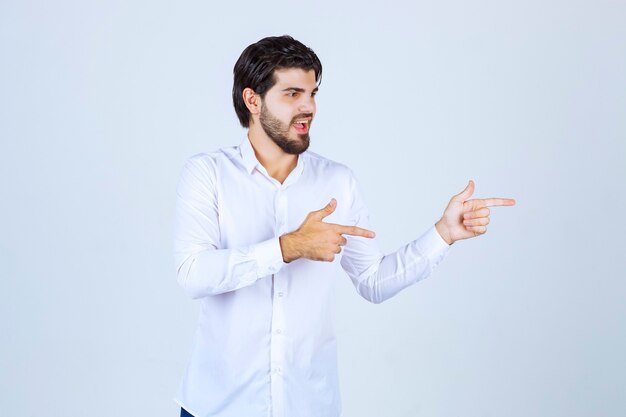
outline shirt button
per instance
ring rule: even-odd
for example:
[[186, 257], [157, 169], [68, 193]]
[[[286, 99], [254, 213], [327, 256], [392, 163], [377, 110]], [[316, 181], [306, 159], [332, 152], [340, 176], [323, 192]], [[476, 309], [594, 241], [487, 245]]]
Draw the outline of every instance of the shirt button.
[[281, 329], [277, 329], [276, 332], [277, 334], [281, 334], [282, 333]]
[[279, 297], [283, 297], [283, 292], [279, 292], [278, 295]]

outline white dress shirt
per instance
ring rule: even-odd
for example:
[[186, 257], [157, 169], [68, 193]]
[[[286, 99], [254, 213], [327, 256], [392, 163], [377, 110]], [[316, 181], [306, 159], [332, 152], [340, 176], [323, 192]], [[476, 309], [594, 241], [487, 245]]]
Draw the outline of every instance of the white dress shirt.
[[282, 184], [270, 176], [255, 156], [247, 136], [240, 145], [192, 156], [183, 168], [177, 189], [174, 249], [178, 284], [193, 298], [201, 301], [201, 310], [193, 348], [175, 401], [196, 417], [339, 417], [341, 413], [334, 320], [333, 292], [339, 264], [351, 279], [359, 295], [374, 303], [380, 303], [427, 276], [443, 258], [449, 247], [433, 227], [420, 237], [387, 256], [382, 253], [375, 239], [344, 235], [348, 241], [332, 263], [302, 259], [284, 264], [278, 237], [297, 229], [309, 212], [323, 208], [334, 197], [337, 201], [336, 210], [323, 221], [371, 229], [367, 209], [355, 177], [350, 168], [309, 151], [299, 154], [297, 165]]

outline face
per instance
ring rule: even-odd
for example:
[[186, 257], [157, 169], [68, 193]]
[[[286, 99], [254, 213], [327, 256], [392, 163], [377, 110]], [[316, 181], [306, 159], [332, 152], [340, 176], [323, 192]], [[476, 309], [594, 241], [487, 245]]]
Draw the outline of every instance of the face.
[[293, 68], [275, 71], [276, 83], [266, 94], [262, 101], [259, 117], [260, 124], [267, 136], [286, 153], [296, 155], [306, 151], [310, 142], [309, 129], [316, 111], [315, 95], [318, 90], [314, 70], [307, 71], [300, 69]]

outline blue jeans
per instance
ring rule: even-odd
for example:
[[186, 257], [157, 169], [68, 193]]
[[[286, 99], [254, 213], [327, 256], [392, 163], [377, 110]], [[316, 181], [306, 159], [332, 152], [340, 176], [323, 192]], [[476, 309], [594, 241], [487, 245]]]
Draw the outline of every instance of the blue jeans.
[[181, 407], [181, 410], [180, 417], [193, 417], [192, 414], [191, 414], [185, 410], [185, 409]]

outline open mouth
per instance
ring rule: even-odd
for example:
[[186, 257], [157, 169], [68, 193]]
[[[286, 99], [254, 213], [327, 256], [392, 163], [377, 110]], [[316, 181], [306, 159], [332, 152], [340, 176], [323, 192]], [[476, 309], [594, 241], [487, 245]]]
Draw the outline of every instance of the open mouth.
[[308, 132], [310, 124], [311, 119], [298, 119], [292, 124], [297, 132], [300, 134], [305, 134]]

